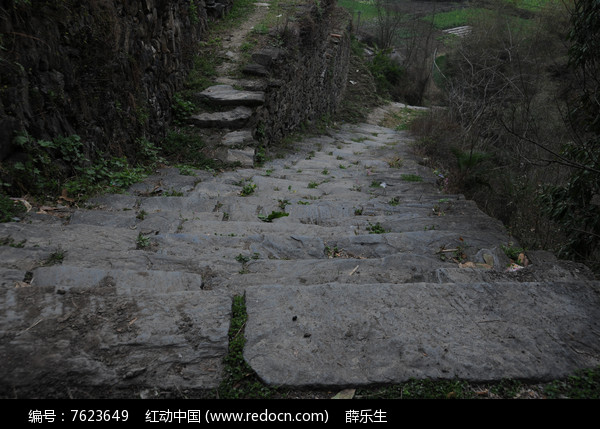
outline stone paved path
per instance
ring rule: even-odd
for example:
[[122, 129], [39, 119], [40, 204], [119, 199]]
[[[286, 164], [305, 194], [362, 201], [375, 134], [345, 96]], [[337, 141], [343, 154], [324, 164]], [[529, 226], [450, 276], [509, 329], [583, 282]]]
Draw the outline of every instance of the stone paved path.
[[401, 382], [411, 377], [492, 380], [503, 378], [542, 379], [564, 376], [576, 369], [598, 365], [600, 354], [600, 312], [599, 285], [583, 266], [557, 261], [545, 252], [528, 252], [529, 266], [514, 272], [507, 271], [508, 260], [500, 247], [514, 241], [500, 223], [486, 216], [462, 196], [440, 193], [433, 173], [412, 159], [408, 135], [372, 124], [344, 125], [322, 136], [307, 138], [296, 144], [297, 152], [258, 167], [213, 174], [199, 170], [195, 176], [184, 176], [174, 169], [164, 169], [124, 194], [97, 197], [89, 208], [75, 210], [68, 218], [32, 213], [23, 222], [0, 224], [0, 354], [2, 358], [0, 381], [2, 397], [42, 397], [153, 396], [165, 391], [184, 393], [216, 388], [221, 381], [233, 296], [245, 294], [248, 316], [244, 357], [264, 382], [274, 386], [311, 387], [339, 387]]

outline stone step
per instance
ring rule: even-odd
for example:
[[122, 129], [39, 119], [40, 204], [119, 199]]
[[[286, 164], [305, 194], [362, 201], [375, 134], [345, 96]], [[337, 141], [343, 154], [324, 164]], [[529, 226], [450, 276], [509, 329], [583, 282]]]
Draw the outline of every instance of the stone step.
[[89, 253], [97, 252], [103, 256], [114, 250], [135, 249], [138, 231], [128, 228], [119, 228], [98, 226], [83, 224], [72, 225], [36, 224], [32, 225], [11, 223], [0, 224], [0, 237], [7, 238], [15, 243], [22, 243], [22, 247], [26, 248], [61, 249]]
[[114, 288], [116, 295], [136, 295], [145, 293], [162, 294], [185, 291], [201, 291], [203, 284], [200, 274], [192, 273], [141, 269], [139, 270], [88, 268], [66, 265], [57, 265], [49, 267], [40, 267], [33, 270], [33, 277], [30, 283], [32, 287], [40, 288], [53, 286], [62, 292], [76, 288], [91, 288], [110, 284]]
[[246, 168], [254, 166], [254, 160], [256, 152], [254, 147], [247, 146], [243, 148], [230, 148], [226, 149], [226, 153], [224, 154], [223, 158], [227, 163], [240, 166]]
[[143, 234], [149, 234], [156, 231], [165, 232], [176, 232], [182, 220], [171, 212], [146, 214], [140, 211], [132, 212], [114, 212], [92, 211], [77, 211], [72, 216], [70, 220], [70, 225], [91, 225], [116, 228], [123, 228], [134, 229]]
[[155, 246], [151, 245], [146, 249], [138, 249], [134, 248], [126, 249], [115, 249], [105, 253], [101, 251], [95, 252], [84, 249], [71, 248], [61, 249], [16, 249], [2, 250], [1, 256], [6, 257], [4, 261], [0, 262], [0, 270], [15, 270], [23, 274], [16, 281], [29, 283], [32, 271], [37, 268], [59, 263], [70, 266], [82, 268], [112, 270], [185, 272], [203, 275], [208, 272], [207, 278], [219, 278], [239, 271], [240, 266], [233, 256], [227, 259], [219, 259], [207, 257], [189, 259], [183, 258], [179, 255], [170, 255], [167, 249], [157, 252]]
[[266, 285], [248, 289], [246, 296], [248, 319], [245, 330], [246, 342], [244, 358], [264, 383], [274, 386], [319, 387], [360, 386], [401, 383], [412, 379], [457, 379], [479, 382], [510, 378], [521, 379], [549, 380], [564, 377], [578, 369], [596, 367], [600, 362], [599, 322], [600, 318], [599, 282], [542, 283], [446, 284], [417, 283], [401, 284], [352, 284], [336, 283], [308, 286]]
[[[565, 261], [558, 261], [534, 251], [527, 254], [530, 259], [529, 265], [518, 270], [509, 270], [504, 262], [500, 249], [483, 249], [468, 263], [460, 263], [449, 259], [443, 260], [437, 255], [427, 255], [404, 253], [378, 258], [357, 258], [342, 249], [326, 246], [327, 259], [293, 260], [278, 260], [264, 259], [250, 260], [245, 266], [240, 276], [228, 278], [222, 285], [241, 291], [251, 287], [267, 284], [306, 285], [336, 282], [352, 284], [375, 283], [452, 283], [463, 284], [468, 283], [527, 282], [558, 281], [566, 282], [595, 279], [593, 273], [584, 266]], [[497, 260], [494, 266], [485, 263], [484, 253]]]
[[[322, 284], [333, 282], [352, 284], [431, 282], [440, 282], [436, 270], [445, 268], [454, 268], [456, 264], [442, 261], [436, 255], [396, 254], [379, 258], [358, 258], [341, 249], [328, 245], [325, 250], [326, 259], [302, 259], [296, 260], [286, 259], [250, 259], [237, 276], [231, 276], [223, 282], [223, 286], [242, 292], [254, 287], [258, 287], [268, 284], [283, 284], [291, 286]], [[473, 277], [478, 280], [482, 277]]]
[[222, 112], [204, 113], [194, 115], [190, 117], [190, 123], [195, 126], [205, 128], [216, 128], [239, 129], [245, 127], [254, 112], [251, 108], [243, 106], [239, 106], [232, 110]]
[[[245, 197], [240, 196], [241, 185], [221, 185], [216, 189], [209, 183], [199, 185], [193, 197], [152, 197], [139, 200], [137, 209], [118, 212], [84, 211], [73, 213], [71, 224], [81, 223], [119, 227], [125, 227], [167, 232], [179, 228], [184, 221], [209, 221], [220, 220], [256, 222], [262, 216], [266, 216], [275, 211], [286, 212], [288, 217], [277, 219], [278, 223], [300, 223], [334, 227], [351, 225], [356, 226], [380, 223], [387, 230], [396, 232], [432, 229], [458, 230], [476, 225], [485, 231], [491, 230], [504, 231], [504, 227], [499, 222], [491, 220], [469, 201], [458, 201], [450, 203], [399, 203], [386, 201], [344, 198], [345, 203], [338, 203], [336, 199], [329, 200], [317, 190], [307, 190], [299, 195], [288, 190], [268, 192], [263, 197], [264, 184], [256, 187], [255, 194]], [[298, 182], [284, 181], [292, 187]]]
[[[0, 246], [0, 268], [9, 269], [16, 269], [22, 271], [29, 271], [50, 261], [53, 254], [61, 251], [59, 245], [53, 248], [47, 247], [32, 247], [26, 248], [6, 246]], [[23, 280], [23, 276], [18, 280]]]
[[268, 82], [262, 79], [247, 79], [233, 78], [224, 76], [220, 76], [216, 78], [216, 82], [223, 84], [235, 86], [242, 88], [248, 91], [259, 91], [264, 92], [268, 86]]
[[180, 233], [178, 234], [160, 234], [153, 237], [157, 247], [155, 253], [190, 260], [201, 258], [205, 260], [235, 260], [239, 254], [248, 256], [257, 255], [262, 258], [287, 259], [299, 259], [324, 258], [324, 242], [318, 237], [295, 235], [284, 236], [257, 234], [244, 237], [228, 236], [200, 235]]
[[31, 395], [33, 385], [44, 385], [43, 396], [63, 395], [65, 390], [96, 395], [104, 391], [117, 396], [119, 390], [135, 386], [135, 391], [157, 388], [160, 379], [160, 389], [200, 390], [218, 387], [222, 376], [223, 359], [228, 349], [228, 331], [231, 314], [231, 297], [225, 292], [200, 290], [200, 276], [177, 273], [160, 273], [87, 270], [71, 267], [37, 269], [32, 286], [0, 290], [0, 307], [4, 309], [0, 318], [0, 329], [3, 339], [0, 345], [3, 363], [0, 373], [2, 395], [20, 396], [21, 388]]
[[265, 98], [265, 92], [240, 90], [234, 89], [233, 86], [225, 84], [211, 86], [199, 94], [201, 98], [202, 98], [213, 104], [220, 106], [242, 106], [253, 107], [263, 105]]
[[260, 220], [255, 214], [249, 221], [237, 221], [233, 220], [223, 221], [210, 221], [194, 219], [183, 222], [179, 232], [187, 234], [209, 236], [220, 236], [245, 237], [259, 235], [295, 235], [319, 237], [325, 239], [332, 239], [349, 233], [349, 229], [345, 226], [341, 227], [323, 227], [318, 225], [308, 224], [301, 224], [285, 222], [283, 218], [275, 219], [269, 222]]
[[[327, 248], [335, 248], [358, 259], [381, 258], [397, 254], [410, 254], [431, 257], [437, 255], [440, 260], [456, 260], [473, 261], [482, 249], [500, 248], [506, 241], [506, 237], [502, 235], [495, 236], [490, 234], [483, 235], [477, 231], [413, 231], [398, 233], [372, 234], [366, 231], [349, 229], [346, 234], [337, 236], [325, 235], [319, 236], [278, 232], [239, 236], [234, 232], [221, 235], [189, 233], [159, 234], [151, 236], [154, 251], [159, 254], [190, 260], [202, 258], [208, 260], [235, 259], [239, 254], [254, 255], [262, 259], [322, 259], [327, 257]], [[286, 231], [293, 231], [292, 227]]]
[[256, 63], [249, 63], [244, 66], [242, 70], [243, 73], [249, 76], [268, 77], [270, 74], [268, 68], [260, 64]]
[[230, 132], [224, 135], [221, 144], [229, 148], [244, 148], [250, 146], [254, 147], [258, 145], [258, 142], [254, 138], [251, 130], [239, 130]]

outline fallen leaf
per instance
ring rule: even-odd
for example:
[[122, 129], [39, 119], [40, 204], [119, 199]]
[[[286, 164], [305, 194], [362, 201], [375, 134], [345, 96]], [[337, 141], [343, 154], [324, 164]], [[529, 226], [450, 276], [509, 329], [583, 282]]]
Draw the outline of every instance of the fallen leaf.
[[26, 211], [29, 212], [32, 208], [31, 204], [29, 202], [22, 198], [11, 198], [11, 200], [22, 203], [26, 208]]
[[529, 262], [525, 254], [524, 253], [520, 253], [518, 257], [517, 262], [521, 265], [525, 267], [529, 264]]
[[73, 198], [68, 197], [67, 190], [65, 189], [63, 189], [60, 197], [58, 198], [64, 200], [71, 203], [75, 201]]
[[39, 209], [41, 211], [50, 211], [59, 209], [57, 207], [45, 206], [40, 206]]
[[15, 281], [15, 288], [19, 288], [32, 286], [29, 283], [21, 281], [17, 281], [16, 283]]
[[467, 261], [469, 262], [463, 263], [459, 263], [459, 268], [476, 268], [476, 264], [473, 262]]
[[356, 389], [344, 389], [331, 398], [332, 399], [353, 399]]
[[515, 263], [512, 263], [507, 269], [507, 271], [514, 272], [519, 270], [525, 267], [519, 265]]

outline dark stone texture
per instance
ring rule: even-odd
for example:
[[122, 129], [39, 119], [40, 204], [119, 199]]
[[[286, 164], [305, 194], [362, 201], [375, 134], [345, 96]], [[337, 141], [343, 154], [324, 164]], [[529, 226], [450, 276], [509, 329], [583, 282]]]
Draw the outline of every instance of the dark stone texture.
[[262, 138], [267, 145], [274, 145], [303, 124], [318, 120], [334, 113], [338, 107], [346, 86], [348, 72], [350, 49], [350, 37], [348, 29], [350, 19], [346, 11], [340, 8], [336, 8], [333, 2], [322, 2], [320, 7], [308, 5], [301, 9], [295, 21], [289, 25], [281, 36], [285, 43], [281, 49], [262, 50], [253, 55], [254, 63], [248, 66], [245, 73], [267, 70], [271, 79], [271, 84], [267, 91], [264, 105], [257, 109], [256, 120], [258, 127], [264, 131]]
[[34, 2], [0, 6], [3, 19], [0, 25], [0, 32], [12, 35], [3, 37], [2, 62], [0, 79], [5, 87], [0, 93], [0, 160], [7, 159], [13, 150], [11, 142], [17, 132], [27, 132], [37, 140], [77, 134], [91, 147], [121, 155], [135, 155], [134, 140], [141, 136], [161, 136], [170, 117], [172, 95], [181, 87], [191, 64], [194, 45], [207, 28], [207, 16], [203, 1], [196, 2], [198, 15], [194, 17], [188, 0], [133, 0], [125, 2], [113, 0], [97, 0], [86, 2], [67, 0], [58, 2]]

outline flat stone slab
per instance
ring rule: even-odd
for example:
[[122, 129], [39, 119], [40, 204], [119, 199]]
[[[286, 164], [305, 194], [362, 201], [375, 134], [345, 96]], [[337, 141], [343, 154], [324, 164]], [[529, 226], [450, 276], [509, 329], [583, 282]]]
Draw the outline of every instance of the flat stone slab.
[[61, 265], [46, 267], [41, 267], [34, 270], [31, 285], [37, 287], [44, 287], [53, 286], [63, 291], [77, 287], [84, 288], [95, 287], [105, 280], [113, 283], [118, 295], [128, 295], [148, 292], [157, 294], [181, 291], [202, 291], [202, 279], [200, 275], [190, 273], [144, 270], [135, 271], [135, 270], [83, 268], [74, 266]]
[[244, 127], [252, 115], [253, 112], [251, 108], [243, 106], [239, 106], [232, 110], [223, 112], [205, 113], [194, 115], [190, 118], [190, 122], [195, 126], [207, 128], [223, 128], [238, 129]]
[[231, 299], [226, 293], [200, 290], [201, 278], [190, 274], [90, 270], [73, 267], [53, 267], [35, 271], [33, 285], [20, 287], [3, 287], [0, 291], [0, 320], [2, 367], [0, 371], [0, 394], [12, 397], [66, 397], [69, 392], [80, 397], [118, 396], [120, 391], [127, 393], [127, 397], [138, 397], [143, 389], [190, 389], [199, 390], [215, 388], [221, 380], [223, 359], [228, 349], [227, 335], [231, 313]]
[[226, 161], [230, 163], [239, 163], [240, 166], [245, 167], [252, 167], [254, 164], [255, 149], [251, 147], [249, 147], [242, 149], [228, 149], [227, 154]]
[[329, 284], [297, 287], [276, 285], [251, 288], [247, 291], [247, 313], [245, 359], [265, 383], [278, 386], [335, 387], [404, 382], [411, 378], [448, 379], [457, 378], [470, 381], [487, 381], [505, 378], [546, 380], [563, 377], [577, 369], [595, 367], [600, 363], [600, 288], [598, 282], [548, 283], [451, 284]]
[[250, 106], [248, 107], [263, 105], [265, 98], [264, 92], [239, 90], [235, 89], [231, 85], [223, 84], [209, 87], [200, 93], [200, 96], [212, 103], [223, 106]]
[[240, 130], [228, 133], [224, 136], [221, 143], [225, 146], [233, 148], [237, 147], [241, 148], [246, 146], [258, 144], [257, 143], [250, 130]]
[[261, 65], [265, 67], [269, 67], [273, 62], [278, 60], [284, 53], [282, 49], [276, 48], [264, 48], [252, 54], [252, 58], [253, 62]]
[[246, 65], [243, 69], [243, 73], [253, 76], [258, 76], [265, 77], [269, 76], [270, 72], [267, 68], [260, 64], [255, 63], [251, 63]]

